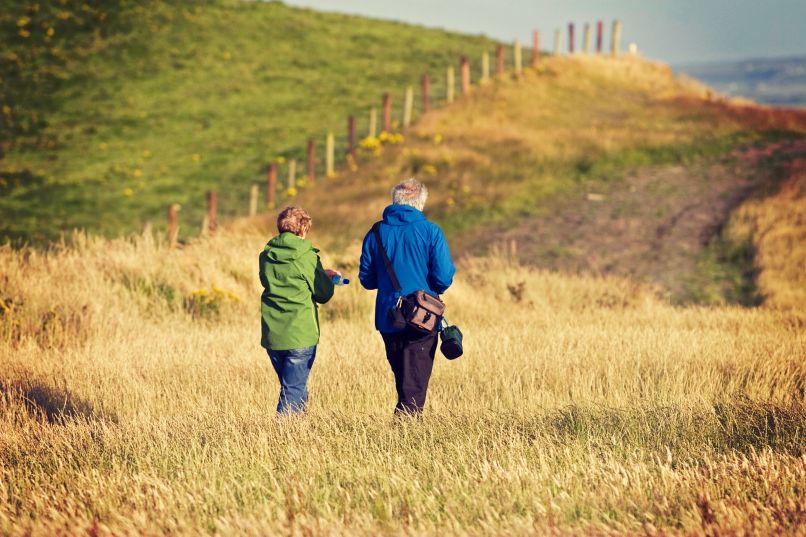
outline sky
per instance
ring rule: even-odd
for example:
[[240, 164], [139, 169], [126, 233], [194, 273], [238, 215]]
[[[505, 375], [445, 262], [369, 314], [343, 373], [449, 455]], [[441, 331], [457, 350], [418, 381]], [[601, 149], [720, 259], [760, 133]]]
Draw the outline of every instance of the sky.
[[806, 0], [553, 0], [284, 0], [289, 5], [312, 7], [320, 10], [359, 14], [475, 34], [484, 34], [507, 42], [519, 37], [523, 43], [531, 43], [532, 30], [540, 30], [543, 50], [552, 48], [554, 29], [562, 28], [565, 49], [568, 22], [576, 22], [577, 48], [581, 45], [582, 25], [586, 22], [605, 21], [605, 44], [609, 43], [610, 29], [613, 18], [622, 20], [622, 47], [626, 48], [630, 41], [636, 43], [642, 55], [676, 65], [689, 63], [771, 57], [806, 56]]

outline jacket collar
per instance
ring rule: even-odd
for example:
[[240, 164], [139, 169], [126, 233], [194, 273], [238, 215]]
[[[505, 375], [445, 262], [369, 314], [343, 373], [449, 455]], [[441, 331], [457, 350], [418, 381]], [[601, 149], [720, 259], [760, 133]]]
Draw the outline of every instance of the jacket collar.
[[425, 220], [425, 215], [416, 208], [406, 205], [393, 204], [386, 207], [383, 213], [383, 220], [385, 224], [396, 226], [403, 225], [418, 221]]

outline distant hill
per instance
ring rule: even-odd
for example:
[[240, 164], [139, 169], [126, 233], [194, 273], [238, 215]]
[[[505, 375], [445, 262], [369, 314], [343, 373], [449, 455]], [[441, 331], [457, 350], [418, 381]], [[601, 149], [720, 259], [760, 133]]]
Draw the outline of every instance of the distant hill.
[[772, 105], [806, 107], [806, 56], [789, 58], [755, 59], [726, 62], [714, 62], [676, 66], [677, 71], [697, 79], [711, 86], [719, 92], [732, 97], [745, 97], [763, 103]]

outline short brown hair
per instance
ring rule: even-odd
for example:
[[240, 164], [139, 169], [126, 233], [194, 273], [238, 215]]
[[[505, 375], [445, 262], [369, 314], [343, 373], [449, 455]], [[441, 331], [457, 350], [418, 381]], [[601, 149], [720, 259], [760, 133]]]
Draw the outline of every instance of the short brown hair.
[[310, 230], [312, 223], [312, 219], [308, 213], [303, 209], [299, 207], [295, 207], [291, 206], [284, 209], [279, 213], [277, 220], [277, 228], [280, 233], [286, 232], [290, 232], [296, 235], [301, 236]]

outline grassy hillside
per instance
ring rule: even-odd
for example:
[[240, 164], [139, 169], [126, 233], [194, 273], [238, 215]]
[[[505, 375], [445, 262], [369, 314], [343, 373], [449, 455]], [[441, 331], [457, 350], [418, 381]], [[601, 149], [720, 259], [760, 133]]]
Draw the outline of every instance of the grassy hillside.
[[[734, 274], [752, 267], [753, 261], [719, 252], [700, 262], [732, 210], [755, 190], [771, 191], [786, 178], [786, 163], [806, 156], [806, 112], [733, 104], [711, 98], [708, 89], [674, 77], [668, 67], [635, 58], [547, 58], [538, 70], [528, 70], [521, 80], [510, 78], [477, 88], [471, 96], [425, 117], [406, 135], [404, 144], [388, 144], [363, 152], [357, 169], [343, 171], [337, 179], [302, 193], [294, 202], [307, 207], [327, 233], [315, 237], [322, 245], [340, 248], [361, 237], [388, 202], [388, 189], [397, 179], [414, 174], [432, 187], [426, 213], [441, 224], [457, 254], [483, 255], [496, 245], [516, 243], [521, 262], [562, 271], [615, 274], [655, 284], [676, 302], [747, 302], [746, 280]], [[273, 226], [270, 215], [261, 225], [269, 233]], [[769, 153], [762, 159], [752, 156], [763, 151]]]
[[[392, 93], [398, 119], [405, 85], [417, 84], [422, 71], [433, 73], [435, 97], [444, 95], [444, 68], [456, 64], [461, 53], [480, 61], [481, 51], [494, 48], [489, 39], [349, 16], [294, 9], [275, 2], [218, 1], [214, 2], [86, 4], [87, 8], [69, 3], [34, 9], [22, 1], [1, 15], [5, 38], [11, 47], [3, 58], [4, 78], [12, 84], [4, 88], [4, 126], [18, 128], [0, 163], [0, 237], [41, 241], [78, 227], [111, 235], [140, 230], [146, 220], [162, 221], [167, 203], [182, 203], [184, 216], [200, 222], [205, 189], [219, 189], [223, 214], [242, 213], [250, 183], [262, 181], [266, 161], [276, 157], [300, 157], [308, 137], [315, 136], [322, 148], [326, 131], [331, 130], [340, 138], [342, 151], [348, 114], [356, 114], [361, 132], [366, 133], [370, 105], [379, 107], [382, 93]], [[33, 79], [49, 82], [33, 87]]]

